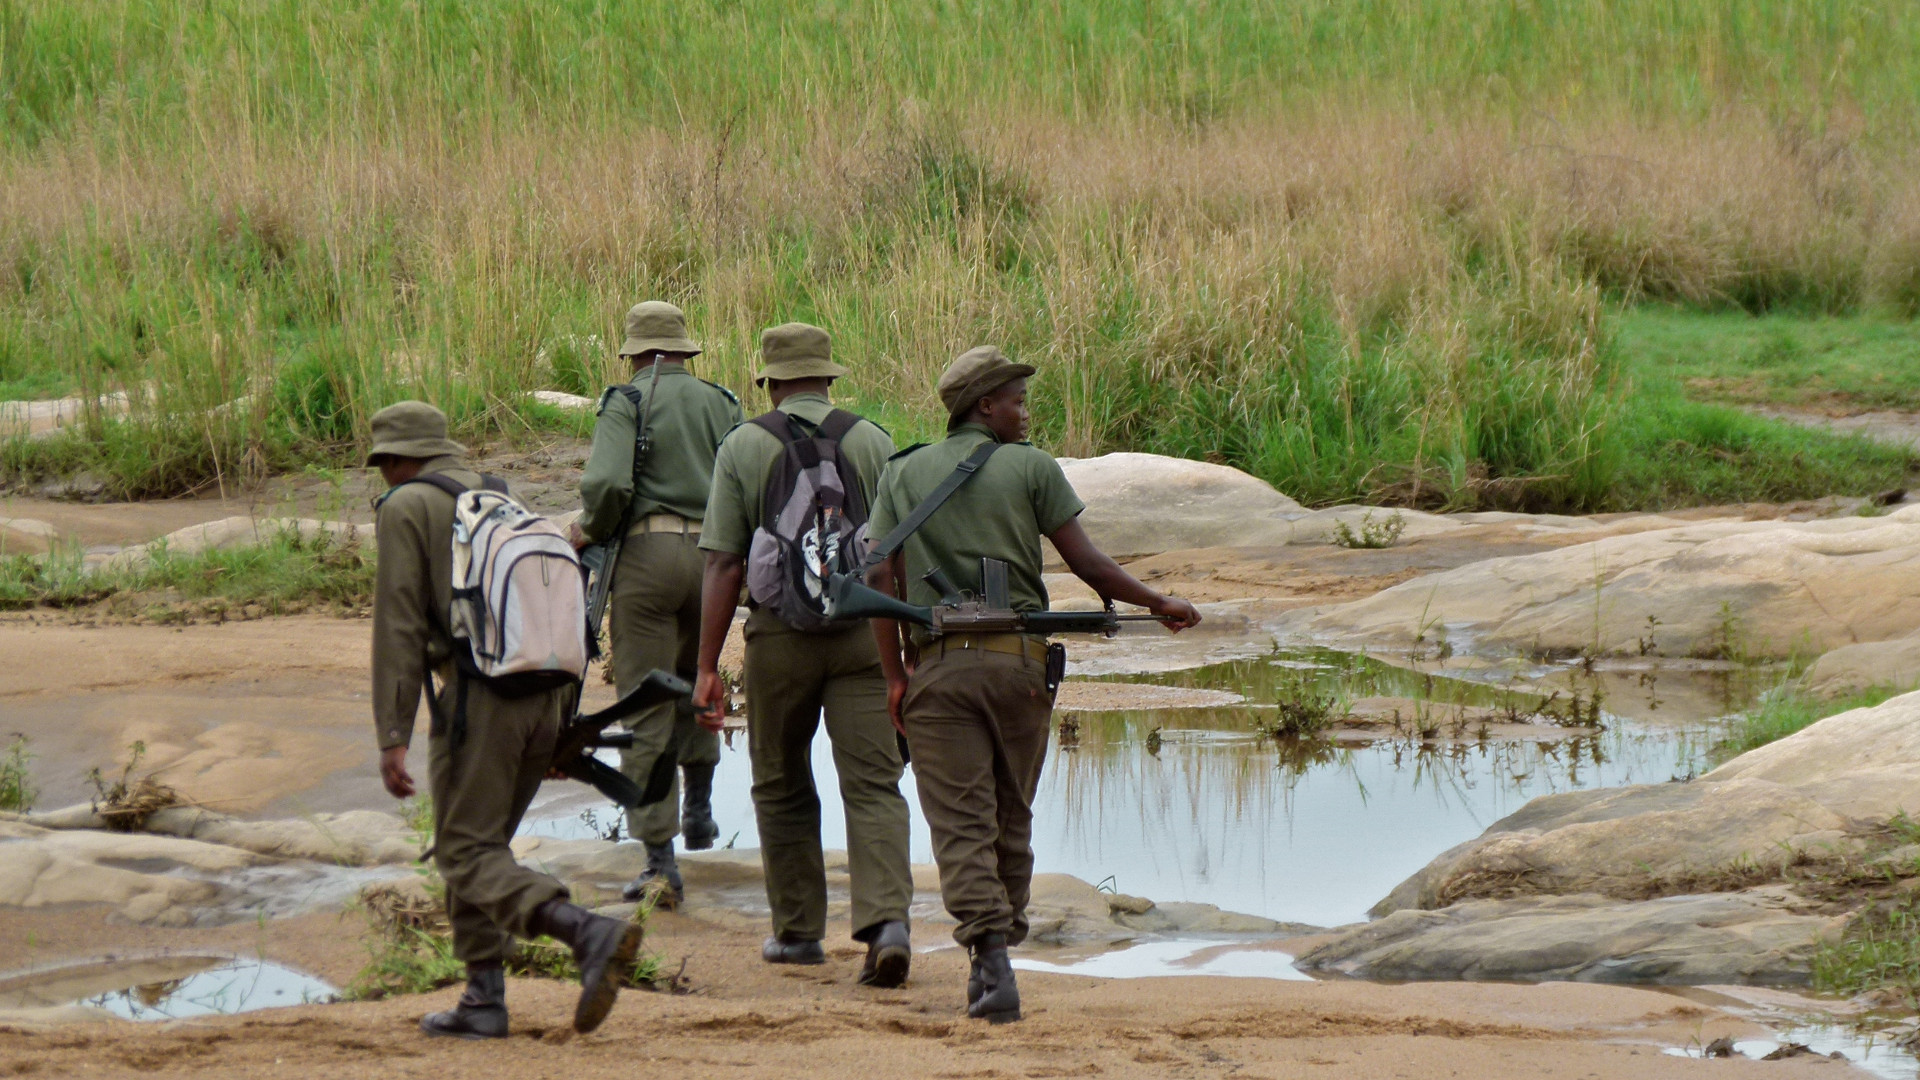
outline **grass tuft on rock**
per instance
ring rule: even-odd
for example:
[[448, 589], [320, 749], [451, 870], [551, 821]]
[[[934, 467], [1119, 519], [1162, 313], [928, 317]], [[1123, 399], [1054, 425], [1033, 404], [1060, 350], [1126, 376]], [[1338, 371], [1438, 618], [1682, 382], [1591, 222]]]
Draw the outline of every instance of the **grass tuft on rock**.
[[1821, 699], [1790, 683], [1784, 683], [1761, 697], [1757, 704], [1739, 716], [1728, 733], [1712, 748], [1712, 758], [1718, 763], [1799, 732], [1822, 719], [1855, 709], [1876, 706], [1906, 691], [1890, 686], [1873, 687], [1834, 699]]
[[23, 813], [30, 810], [39, 793], [31, 778], [31, 763], [33, 758], [28, 739], [23, 735], [16, 734], [0, 759], [0, 811]]
[[85, 607], [105, 603], [118, 614], [141, 615], [161, 621], [222, 620], [268, 614], [292, 614], [314, 609], [345, 613], [363, 612], [371, 603], [375, 569], [373, 553], [354, 540], [319, 534], [309, 537], [287, 528], [251, 546], [179, 554], [161, 548], [146, 563], [88, 568], [79, 550], [61, 549], [44, 556], [0, 555], [0, 610]]

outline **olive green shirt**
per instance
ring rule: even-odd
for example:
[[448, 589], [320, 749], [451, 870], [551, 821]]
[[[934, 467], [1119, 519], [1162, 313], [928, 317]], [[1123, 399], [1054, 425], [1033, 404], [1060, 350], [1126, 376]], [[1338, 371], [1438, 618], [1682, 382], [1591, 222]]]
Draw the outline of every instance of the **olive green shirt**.
[[[699, 545], [702, 549], [745, 556], [762, 519], [764, 492], [784, 443], [757, 424], [743, 423], [728, 434], [718, 451]], [[876, 424], [863, 419], [850, 429], [840, 445], [842, 454], [852, 463], [859, 477], [863, 500], [871, 508], [879, 477], [895, 448], [890, 436]], [[809, 430], [822, 423], [834, 406], [825, 393], [803, 392], [787, 396], [777, 410], [802, 421]]]
[[[978, 594], [981, 590], [980, 558], [990, 557], [1008, 562], [1009, 599], [1014, 611], [1044, 611], [1050, 606], [1042, 575], [1041, 536], [1055, 532], [1085, 508], [1053, 457], [1028, 443], [1004, 445], [909, 538], [902, 549], [911, 603], [933, 605], [942, 598], [920, 578], [937, 565], [958, 588]], [[883, 472], [869, 525], [870, 535], [877, 543], [981, 444], [995, 437], [986, 426], [968, 422], [953, 429], [944, 441], [897, 455]]]
[[[379, 503], [376, 515], [377, 566], [373, 612], [372, 663], [372, 699], [377, 741], [380, 749], [408, 746], [428, 672], [446, 664], [453, 652], [447, 627], [451, 609], [454, 497], [428, 484], [409, 483], [390, 489]], [[428, 459], [420, 474], [444, 473], [468, 487], [479, 487], [482, 479], [456, 455]]]
[[633, 459], [639, 414], [624, 394], [610, 389], [601, 399], [589, 459], [580, 482], [584, 513], [578, 523], [589, 541], [598, 542], [610, 538], [632, 501], [632, 522], [654, 513], [670, 513], [698, 522], [704, 517], [716, 452], [725, 434], [743, 419], [738, 401], [728, 390], [693, 376], [681, 362], [660, 363], [657, 390], [649, 391], [653, 378], [652, 365], [641, 366], [632, 381], [642, 394], [642, 408], [648, 410], [649, 450], [635, 489]]

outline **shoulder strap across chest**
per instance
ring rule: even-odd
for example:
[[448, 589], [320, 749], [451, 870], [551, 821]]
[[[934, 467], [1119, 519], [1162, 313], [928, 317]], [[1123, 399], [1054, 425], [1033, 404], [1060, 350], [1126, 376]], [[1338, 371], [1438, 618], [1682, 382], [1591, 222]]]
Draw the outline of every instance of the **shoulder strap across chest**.
[[996, 441], [989, 441], [982, 444], [964, 459], [902, 520], [883, 538], [868, 551], [867, 562], [868, 566], [876, 565], [890, 558], [920, 526], [978, 471], [1003, 444]]

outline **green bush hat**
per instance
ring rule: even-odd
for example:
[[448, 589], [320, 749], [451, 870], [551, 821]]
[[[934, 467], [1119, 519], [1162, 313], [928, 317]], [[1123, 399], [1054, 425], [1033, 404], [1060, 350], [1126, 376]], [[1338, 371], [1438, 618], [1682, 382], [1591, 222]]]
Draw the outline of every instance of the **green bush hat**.
[[660, 301], [646, 301], [632, 307], [625, 317], [625, 338], [618, 355], [625, 357], [657, 352], [697, 354], [703, 350], [687, 337], [685, 313], [674, 305]]
[[937, 391], [941, 400], [949, 412], [949, 425], [958, 423], [980, 399], [1013, 380], [1032, 376], [1038, 370], [1033, 366], [1012, 362], [999, 348], [992, 346], [979, 346], [965, 352], [955, 359], [938, 380]]
[[403, 401], [381, 409], [370, 420], [372, 442], [365, 464], [372, 467], [384, 456], [425, 459], [448, 455], [464, 455], [467, 448], [448, 438], [448, 419], [441, 410], [425, 402]]
[[780, 381], [809, 378], [837, 378], [847, 374], [847, 369], [831, 361], [830, 335], [824, 329], [804, 323], [792, 322], [765, 329], [761, 336], [762, 370], [754, 376], [756, 385], [763, 386], [769, 379]]

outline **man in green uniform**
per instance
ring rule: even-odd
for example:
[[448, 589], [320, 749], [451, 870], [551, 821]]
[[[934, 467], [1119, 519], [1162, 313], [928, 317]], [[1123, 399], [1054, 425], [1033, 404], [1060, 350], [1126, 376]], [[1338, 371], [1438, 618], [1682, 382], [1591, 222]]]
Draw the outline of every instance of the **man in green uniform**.
[[[1040, 637], [1016, 634], [952, 634], [916, 641], [917, 665], [904, 663], [898, 623], [874, 619], [892, 715], [912, 747], [920, 802], [930, 827], [945, 907], [958, 921], [954, 939], [970, 950], [969, 1015], [996, 1023], [1020, 1019], [1019, 998], [1006, 948], [1025, 940], [1032, 871], [1032, 803], [1045, 755], [1053, 694], [1046, 675], [1047, 643]], [[950, 415], [947, 439], [894, 457], [883, 477], [868, 528], [873, 536], [884, 536], [985, 442], [1002, 445], [896, 552], [869, 575], [869, 584], [918, 604], [938, 604], [942, 598], [921, 577], [936, 567], [959, 589], [982, 594], [982, 557], [1006, 561], [1008, 592], [1014, 611], [1044, 611], [1050, 606], [1042, 575], [1041, 537], [1046, 535], [1071, 570], [1104, 598], [1143, 606], [1178, 631], [1200, 619], [1190, 602], [1151, 590], [1094, 547], [1077, 519], [1083, 507], [1054, 458], [1027, 442], [1026, 380], [1036, 369], [1013, 362], [990, 345], [965, 352], [944, 372], [936, 388]]]
[[[505, 1037], [508, 1027], [503, 970], [511, 936], [550, 935], [570, 945], [581, 967], [583, 991], [574, 1019], [577, 1030], [589, 1031], [605, 1017], [618, 990], [618, 972], [631, 964], [642, 938], [639, 926], [599, 916], [567, 902], [568, 890], [556, 879], [518, 864], [508, 845], [546, 772], [572, 691], [564, 689], [511, 699], [496, 695], [480, 680], [467, 681], [464, 727], [440, 704], [457, 675], [448, 628], [451, 609], [454, 495], [414, 478], [439, 474], [469, 489], [481, 486], [482, 478], [463, 463], [464, 448], [448, 438], [445, 414], [423, 402], [401, 402], [374, 415], [368, 465], [378, 468], [390, 488], [376, 504], [378, 554], [372, 649], [372, 697], [383, 784], [395, 798], [410, 798], [417, 790], [405, 762], [423, 689], [430, 707], [429, 782], [434, 820], [434, 859], [445, 882], [455, 955], [468, 967], [468, 984], [455, 1009], [424, 1016], [420, 1026], [430, 1035], [472, 1038]], [[444, 690], [436, 696], [428, 682], [436, 673]]]
[[[827, 896], [820, 828], [820, 803], [811, 766], [811, 745], [824, 713], [845, 807], [854, 939], [869, 945], [859, 983], [892, 988], [906, 981], [911, 955], [907, 921], [912, 889], [909, 855], [909, 809], [897, 786], [904, 768], [886, 707], [886, 684], [871, 633], [858, 623], [814, 633], [792, 628], [767, 607], [755, 606], [746, 623], [745, 677], [754, 802], [774, 934], [763, 945], [763, 958], [770, 963], [823, 964]], [[698, 675], [694, 703], [706, 724], [717, 731], [727, 704], [717, 662], [734, 614], [752, 538], [763, 523], [763, 498], [786, 443], [756, 421], [737, 427], [720, 448], [700, 546], [707, 552]], [[846, 370], [831, 360], [829, 334], [811, 325], [792, 323], [765, 330], [761, 342], [764, 367], [755, 380], [766, 388], [783, 428], [813, 437], [835, 412], [828, 388]], [[846, 427], [838, 448], [859, 475], [859, 505], [868, 506], [893, 444], [884, 430], [863, 418]], [[836, 432], [852, 415], [842, 413]]]
[[[576, 544], [599, 542], [627, 529], [613, 575], [609, 609], [611, 661], [617, 692], [627, 694], [657, 668], [692, 679], [698, 641], [702, 560], [698, 546], [716, 452], [723, 438], [742, 418], [733, 393], [690, 374], [686, 364], [701, 348], [688, 338], [682, 311], [669, 303], [650, 301], [636, 305], [627, 313], [621, 356], [633, 362], [632, 397], [614, 387], [603, 396], [581, 488], [584, 511], [577, 524]], [[655, 706], [630, 722], [635, 745], [621, 752], [621, 771], [645, 788], [658, 767], [667, 771], [671, 781], [664, 800], [627, 812], [628, 834], [646, 843], [647, 868], [626, 890], [627, 899], [639, 899], [659, 884], [655, 901], [670, 907], [680, 901], [683, 890], [672, 841], [681, 831], [679, 772], [684, 774], [686, 841], [691, 850], [711, 847], [719, 831], [711, 812], [712, 777], [719, 760], [719, 736], [700, 727], [685, 702]], [[647, 449], [636, 470], [636, 436], [644, 420]]]

